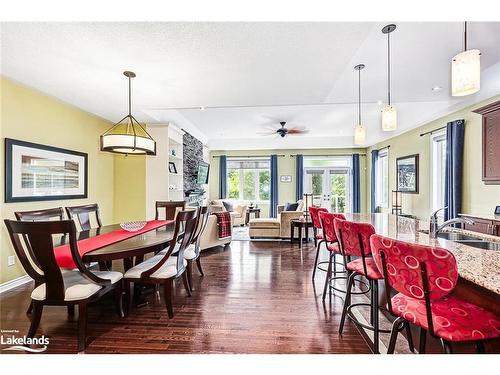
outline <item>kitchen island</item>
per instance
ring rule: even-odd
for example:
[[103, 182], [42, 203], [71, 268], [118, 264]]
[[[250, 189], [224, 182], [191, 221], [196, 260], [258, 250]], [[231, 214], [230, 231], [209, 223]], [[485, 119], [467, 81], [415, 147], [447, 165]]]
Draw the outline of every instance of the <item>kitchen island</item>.
[[458, 267], [459, 277], [458, 285], [453, 294], [470, 301], [500, 315], [500, 251], [484, 250], [441, 238], [433, 239], [425, 232], [429, 229], [429, 222], [407, 218], [389, 214], [375, 213], [377, 214], [344, 214], [349, 221], [371, 223], [375, 228], [376, 233], [388, 237], [407, 242], [444, 248], [452, 252], [456, 259]]

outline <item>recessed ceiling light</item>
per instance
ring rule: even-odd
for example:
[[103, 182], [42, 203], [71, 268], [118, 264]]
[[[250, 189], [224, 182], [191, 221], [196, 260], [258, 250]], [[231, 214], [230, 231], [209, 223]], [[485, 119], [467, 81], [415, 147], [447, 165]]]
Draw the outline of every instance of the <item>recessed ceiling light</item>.
[[440, 86], [434, 86], [433, 88], [432, 86], [432, 91], [437, 92], [442, 90], [442, 87]]
[[382, 100], [378, 100], [377, 103], [378, 106], [380, 106], [384, 103], [383, 102]]
[[205, 106], [200, 106], [200, 110], [204, 111], [206, 108]]

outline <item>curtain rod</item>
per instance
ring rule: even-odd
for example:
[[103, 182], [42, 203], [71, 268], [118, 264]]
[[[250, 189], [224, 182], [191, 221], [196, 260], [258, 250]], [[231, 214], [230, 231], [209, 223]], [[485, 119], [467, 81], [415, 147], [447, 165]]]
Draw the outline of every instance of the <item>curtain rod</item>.
[[386, 149], [386, 148], [390, 148], [392, 146], [388, 145], [386, 146], [381, 148], [375, 151], [380, 151]]
[[432, 134], [433, 133], [441, 130], [446, 129], [447, 126], [445, 126], [438, 128], [421, 134], [420, 133], [420, 137], [424, 136], [428, 134]]
[[[244, 156], [240, 156], [230, 155], [232, 156], [224, 155], [213, 155], [212, 158], [218, 158], [222, 156], [226, 156], [229, 158], [256, 158], [269, 157], [273, 155], [258, 155]], [[285, 157], [285, 155], [284, 154], [280, 154], [276, 156], [279, 157]]]
[[[351, 156], [355, 154], [355, 153], [351, 154], [344, 154], [326, 155], [317, 155], [309, 154], [311, 155], [302, 154], [302, 156], [309, 157], [327, 157], [344, 156]], [[299, 154], [291, 154], [290, 157], [295, 157]], [[360, 156], [366, 156], [366, 154], [357, 154]]]

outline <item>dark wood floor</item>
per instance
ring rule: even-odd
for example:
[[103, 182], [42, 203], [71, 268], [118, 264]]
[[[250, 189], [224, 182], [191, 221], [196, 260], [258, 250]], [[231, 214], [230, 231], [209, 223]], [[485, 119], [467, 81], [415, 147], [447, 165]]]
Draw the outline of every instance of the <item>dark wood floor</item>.
[[[230, 247], [213, 249], [201, 253], [206, 277], [194, 276], [194, 293], [191, 298], [187, 297], [181, 283], [176, 284], [174, 301], [175, 317], [169, 320], [162, 300], [157, 301], [153, 292], [146, 292], [147, 306], [133, 311], [126, 319], [116, 317], [111, 298], [89, 307], [88, 343], [87, 353], [370, 353], [369, 347], [354, 325], [348, 321], [343, 336], [337, 333], [343, 299], [335, 297], [325, 305], [321, 300], [324, 273], [320, 272], [315, 285], [310, 281], [314, 257], [313, 244], [306, 245], [301, 252], [297, 245], [291, 247], [289, 242], [259, 242], [233, 241]], [[64, 307], [46, 307], [38, 333], [50, 338], [49, 353], [76, 353], [76, 320], [68, 318]], [[1, 329], [19, 329], [19, 336], [27, 332], [29, 321], [24, 312], [28, 304], [31, 285], [24, 285], [1, 296]]]

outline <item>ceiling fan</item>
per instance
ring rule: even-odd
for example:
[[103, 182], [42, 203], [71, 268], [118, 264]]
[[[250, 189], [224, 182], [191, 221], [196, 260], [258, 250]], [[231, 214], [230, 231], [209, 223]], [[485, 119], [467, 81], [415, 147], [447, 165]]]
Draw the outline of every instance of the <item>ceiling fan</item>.
[[285, 127], [286, 123], [285, 121], [281, 121], [280, 123], [281, 127], [277, 128], [273, 127], [266, 127], [267, 131], [258, 133], [264, 135], [270, 135], [277, 134], [282, 137], [284, 137], [287, 135], [296, 135], [305, 134], [309, 132], [304, 126], [294, 126], [289, 128]]

